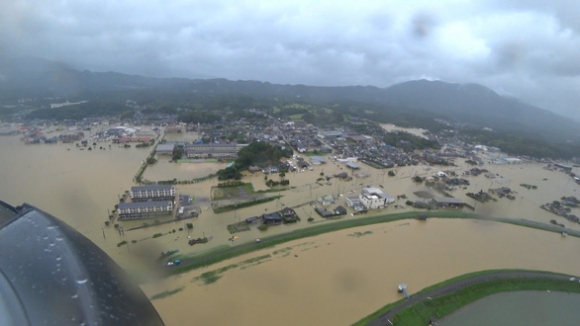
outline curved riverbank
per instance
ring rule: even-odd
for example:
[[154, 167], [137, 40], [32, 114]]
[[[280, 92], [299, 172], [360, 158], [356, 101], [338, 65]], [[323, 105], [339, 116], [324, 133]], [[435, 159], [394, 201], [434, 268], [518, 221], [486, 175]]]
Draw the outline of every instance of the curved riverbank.
[[558, 291], [580, 293], [580, 283], [570, 281], [570, 275], [534, 271], [514, 270], [500, 270], [498, 271], [486, 271], [464, 275], [427, 288], [413, 295], [408, 299], [403, 299], [388, 305], [358, 322], [353, 325], [370, 325], [374, 326], [383, 325], [426, 325], [432, 316], [438, 319], [455, 311], [465, 305], [492, 294], [509, 291], [531, 290]]

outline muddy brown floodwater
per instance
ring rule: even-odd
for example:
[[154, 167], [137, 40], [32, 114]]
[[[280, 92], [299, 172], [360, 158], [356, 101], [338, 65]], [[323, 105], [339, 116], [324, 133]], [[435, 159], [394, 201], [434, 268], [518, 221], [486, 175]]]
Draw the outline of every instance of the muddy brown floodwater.
[[[526, 268], [575, 274], [580, 268], [578, 259], [573, 259], [579, 240], [557, 234], [491, 222], [431, 219], [423, 223], [411, 220], [345, 230], [292, 242], [223, 262], [205, 269], [142, 285], [148, 296], [181, 289], [178, 293], [152, 301], [168, 326], [196, 323], [212, 325], [233, 324], [248, 325], [349, 324], [399, 298], [396, 287], [399, 282], [407, 282], [411, 293], [430, 285], [464, 273], [493, 268]], [[345, 205], [343, 197], [358, 194], [363, 186], [383, 186], [384, 191], [394, 196], [404, 194], [411, 200], [419, 199], [412, 193], [417, 190], [434, 191], [411, 181], [414, 175], [428, 176], [445, 168], [416, 166], [397, 168], [395, 178], [362, 164], [362, 171], [370, 177], [342, 181], [316, 182], [319, 177], [347, 171], [344, 165], [330, 161], [309, 171], [285, 174], [293, 189], [271, 194], [284, 196], [279, 200], [220, 214], [213, 214], [208, 200], [211, 188], [217, 184], [216, 179], [176, 187], [179, 193], [193, 195], [203, 211], [199, 218], [120, 233], [114, 228], [103, 225], [121, 194], [133, 186], [132, 178], [151, 149], [123, 148], [107, 143], [99, 143], [105, 150], [81, 151], [73, 145], [24, 145], [17, 136], [0, 137], [0, 199], [14, 205], [28, 202], [60, 218], [88, 237], [131, 273], [138, 271], [152, 271], [151, 265], [163, 250], [179, 249], [181, 254], [194, 254], [221, 247], [233, 246], [260, 238], [322, 223], [330, 223], [317, 215], [308, 203], [330, 193], [338, 198], [335, 205]], [[493, 180], [484, 176], [468, 177], [470, 186], [450, 192], [474, 206], [477, 213], [528, 219], [544, 223], [554, 219], [570, 228], [580, 229], [580, 225], [571, 223], [539, 208], [541, 204], [576, 194], [578, 186], [563, 173], [544, 169], [542, 164], [496, 165], [486, 163], [484, 167], [498, 175]], [[278, 210], [287, 206], [294, 207], [303, 221], [294, 226], [280, 225], [261, 232], [253, 225], [249, 231], [237, 233], [237, 243], [228, 242], [227, 225], [261, 214]], [[144, 174], [151, 179], [195, 178], [220, 166], [209, 164], [175, 164], [162, 161]], [[464, 194], [507, 185], [517, 192], [515, 201], [501, 198], [494, 202], [479, 204]], [[193, 223], [192, 237], [213, 237], [208, 244], [190, 247], [187, 243], [188, 231], [179, 231], [187, 221]], [[245, 176], [244, 181], [252, 182], [256, 190], [267, 189], [262, 172]], [[388, 208], [373, 214], [410, 211], [402, 198]], [[125, 228], [143, 225], [144, 221], [121, 222]], [[472, 168], [457, 160], [457, 173]], [[194, 139], [195, 135], [173, 135], [173, 140]], [[223, 273], [210, 273], [199, 279], [202, 273], [216, 270], [228, 266]], [[536, 185], [538, 189], [530, 190], [520, 187], [521, 183]], [[270, 179], [279, 180], [279, 175], [269, 175]], [[129, 245], [117, 246], [120, 241], [127, 241]], [[162, 237], [152, 238], [155, 233], [163, 233]], [[315, 219], [312, 223], [306, 221], [309, 216]], [[203, 280], [216, 281], [206, 285]], [[347, 215], [347, 219], [360, 218]]]
[[[183, 289], [177, 293], [164, 299], [153, 300], [154, 304], [168, 325], [177, 325], [195, 322], [206, 325], [295, 325], [299, 324], [322, 325], [348, 325], [373, 312], [385, 304], [400, 299], [402, 294], [397, 293], [397, 284], [406, 281], [410, 293], [461, 274], [487, 269], [518, 268], [553, 271], [573, 274], [578, 272], [580, 263], [575, 257], [580, 240], [573, 238], [563, 238], [557, 234], [491, 222], [431, 219], [426, 222], [411, 220], [350, 229], [292, 242], [221, 263], [211, 267], [169, 279], [157, 284], [148, 284], [143, 286], [146, 293], [153, 294], [166, 290]], [[215, 283], [207, 284], [195, 278], [205, 272], [217, 271], [227, 269]], [[258, 256], [259, 261], [250, 261]]]

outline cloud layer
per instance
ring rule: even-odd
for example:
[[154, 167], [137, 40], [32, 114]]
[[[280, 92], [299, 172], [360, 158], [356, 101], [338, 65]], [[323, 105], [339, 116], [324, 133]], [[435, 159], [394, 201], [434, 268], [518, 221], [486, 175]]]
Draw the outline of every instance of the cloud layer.
[[385, 87], [397, 82], [420, 78], [439, 79], [452, 82], [474, 82], [483, 84], [505, 95], [515, 96], [538, 106], [580, 119], [580, 91], [580, 19], [580, 6], [565, 0], [547, 3], [543, 1], [461, 1], [457, 0], [427, 1], [413, 1], [411, 5], [401, 1], [368, 0], [356, 2], [348, 1], [135, 1], [86, 0], [82, 1], [16, 0], [2, 4], [0, 15], [0, 53], [11, 55], [32, 55], [65, 62], [78, 68], [99, 71], [115, 71], [159, 77], [187, 77], [203, 75], [233, 79], [269, 81], [275, 83], [322, 85], [371, 85]]

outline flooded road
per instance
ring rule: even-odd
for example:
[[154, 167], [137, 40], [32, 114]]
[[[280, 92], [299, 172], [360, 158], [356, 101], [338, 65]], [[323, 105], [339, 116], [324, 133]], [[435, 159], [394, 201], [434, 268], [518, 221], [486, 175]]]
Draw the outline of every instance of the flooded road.
[[[142, 286], [148, 296], [174, 290], [176, 294], [152, 301], [168, 325], [187, 325], [193, 320], [206, 324], [348, 324], [399, 298], [395, 285], [405, 281], [412, 293], [432, 284], [466, 273], [484, 269], [507, 268], [524, 268], [570, 273], [580, 270], [579, 262], [573, 258], [580, 240], [552, 233], [491, 222], [431, 219], [424, 223], [410, 220], [341, 231], [289, 243], [224, 262], [212, 267]], [[417, 185], [410, 180], [415, 175], [428, 176], [438, 171], [438, 167], [427, 169], [421, 166], [396, 168], [397, 176], [389, 178], [385, 172], [363, 166], [361, 171], [370, 177], [342, 181], [332, 178], [329, 183], [316, 181], [321, 177], [347, 171], [342, 164], [332, 162], [301, 173], [290, 173], [286, 175], [293, 189], [278, 192], [283, 198], [263, 204], [220, 214], [212, 213], [208, 199], [211, 187], [217, 185], [216, 179], [194, 184], [176, 186], [178, 193], [193, 195], [203, 211], [199, 218], [120, 233], [113, 226], [106, 227], [104, 223], [120, 196], [133, 185], [132, 178], [152, 148], [123, 148], [102, 143], [106, 150], [80, 151], [73, 145], [24, 145], [17, 136], [0, 137], [0, 199], [14, 206], [26, 202], [62, 219], [92, 240], [128, 271], [147, 270], [162, 251], [179, 248], [181, 254], [191, 254], [252, 241], [256, 238], [282, 233], [320, 223], [330, 223], [317, 215], [308, 203], [324, 195], [333, 195], [338, 199], [330, 207], [345, 206], [344, 197], [358, 194], [364, 185], [382, 186], [384, 191], [394, 196], [405, 194], [409, 200], [420, 199], [412, 193], [421, 189], [439, 195], [424, 185]], [[497, 178], [489, 179], [484, 176], [468, 177], [470, 186], [450, 192], [474, 206], [477, 213], [528, 219], [544, 223], [554, 219], [570, 228], [580, 229], [580, 225], [571, 223], [542, 209], [538, 206], [565, 196], [575, 195], [578, 186], [563, 172], [544, 170], [542, 164], [485, 165]], [[249, 217], [278, 210], [286, 206], [295, 208], [302, 221], [293, 226], [283, 225], [271, 227], [265, 233], [255, 229], [235, 234], [240, 238], [234, 243], [227, 240], [232, 236], [225, 227]], [[194, 178], [213, 166], [161, 162], [144, 173], [152, 178], [169, 179], [177, 169], [176, 178]], [[517, 192], [515, 201], [502, 198], [481, 205], [464, 194], [507, 185]], [[245, 176], [244, 181], [252, 182], [256, 190], [267, 189], [263, 173]], [[409, 211], [403, 198], [393, 205], [373, 214]], [[186, 243], [188, 234], [193, 237], [213, 237], [208, 244], [191, 247]], [[457, 173], [472, 168], [457, 160]], [[214, 271], [223, 266], [227, 271], [201, 277], [201, 273]], [[120, 223], [127, 228], [142, 225], [143, 221]], [[188, 222], [194, 223], [193, 231], [178, 231]], [[538, 185], [536, 190], [524, 189], [519, 183]], [[268, 175], [270, 179], [279, 180], [279, 175]], [[128, 245], [117, 247], [120, 241], [127, 241]], [[215, 277], [220, 276], [214, 283], [204, 284]], [[152, 238], [155, 233], [163, 233], [162, 237]]]

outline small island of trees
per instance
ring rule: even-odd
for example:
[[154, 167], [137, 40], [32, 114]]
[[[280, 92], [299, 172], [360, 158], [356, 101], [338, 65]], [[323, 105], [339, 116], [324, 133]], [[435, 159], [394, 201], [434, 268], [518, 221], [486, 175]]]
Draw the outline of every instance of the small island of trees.
[[220, 180], [234, 179], [239, 180], [242, 176], [241, 172], [245, 170], [252, 165], [265, 167], [269, 164], [278, 164], [278, 163], [282, 157], [290, 158], [293, 153], [291, 149], [278, 146], [274, 146], [261, 142], [253, 142], [241, 149], [238, 153], [238, 157], [232, 166], [228, 167], [217, 172], [218, 178]]

